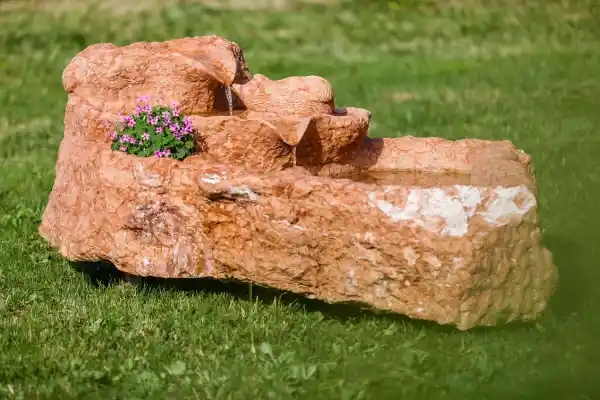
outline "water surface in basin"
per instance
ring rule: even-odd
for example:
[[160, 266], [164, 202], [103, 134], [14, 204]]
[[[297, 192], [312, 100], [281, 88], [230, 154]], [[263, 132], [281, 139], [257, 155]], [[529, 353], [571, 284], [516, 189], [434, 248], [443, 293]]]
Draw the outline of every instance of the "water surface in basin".
[[472, 185], [471, 175], [452, 172], [437, 172], [415, 171], [358, 171], [339, 178], [349, 179], [357, 182], [380, 185], [384, 186], [391, 185], [430, 187], [448, 186], [457, 185]]

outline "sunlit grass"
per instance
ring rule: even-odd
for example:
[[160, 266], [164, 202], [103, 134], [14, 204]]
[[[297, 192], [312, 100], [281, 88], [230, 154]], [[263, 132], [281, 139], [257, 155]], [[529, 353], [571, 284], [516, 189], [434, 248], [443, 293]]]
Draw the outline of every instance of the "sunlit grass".
[[[600, 255], [598, 247], [600, 219], [596, 206], [600, 193], [600, 28], [598, 8], [593, 1], [486, 1], [482, 0], [337, 2], [345, 5], [289, 6], [274, 11], [208, 8], [198, 3], [149, 8], [122, 1], [111, 12], [75, 7], [0, 6], [0, 116], [0, 398], [29, 399], [105, 398], [310, 399], [592, 399], [600, 393], [595, 364], [598, 359]], [[275, 78], [293, 75], [322, 75], [334, 84], [338, 105], [364, 107], [372, 111], [371, 136], [415, 135], [460, 138], [509, 139], [533, 156], [537, 173], [544, 240], [552, 252], [560, 273], [559, 288], [543, 317], [535, 323], [464, 332], [407, 319], [387, 317], [295, 299], [290, 295], [254, 288], [251, 300], [246, 286], [210, 286], [198, 291], [171, 290], [163, 286], [135, 287], [121, 283], [95, 287], [41, 240], [36, 229], [54, 179], [54, 166], [62, 133], [66, 97], [61, 84], [61, 71], [76, 53], [91, 43], [161, 40], [216, 33], [242, 45], [251, 70]]]

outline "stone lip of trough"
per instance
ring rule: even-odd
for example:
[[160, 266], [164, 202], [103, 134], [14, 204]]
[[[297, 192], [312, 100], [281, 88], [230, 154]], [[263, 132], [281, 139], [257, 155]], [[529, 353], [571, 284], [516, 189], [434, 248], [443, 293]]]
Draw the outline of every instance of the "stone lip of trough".
[[[465, 329], [535, 318], [544, 310], [558, 277], [549, 251], [541, 246], [536, 183], [531, 158], [508, 141], [404, 137], [379, 139], [366, 136], [372, 113], [361, 108], [336, 108], [330, 84], [321, 77], [292, 77], [273, 82], [260, 74], [250, 75], [239, 45], [214, 36], [120, 46], [96, 44], [79, 53], [65, 69], [62, 81], [69, 95], [65, 115], [65, 130], [56, 165], [56, 178], [39, 232], [70, 261], [109, 261], [122, 271], [139, 276], [234, 279], [290, 291], [329, 302], [351, 302]], [[100, 124], [113, 121], [118, 111], [131, 112], [136, 98], [149, 90], [163, 101], [177, 101], [192, 119], [200, 152], [183, 160], [143, 158], [113, 151]], [[229, 115], [223, 84], [231, 84], [238, 89], [232, 100], [233, 116]]]

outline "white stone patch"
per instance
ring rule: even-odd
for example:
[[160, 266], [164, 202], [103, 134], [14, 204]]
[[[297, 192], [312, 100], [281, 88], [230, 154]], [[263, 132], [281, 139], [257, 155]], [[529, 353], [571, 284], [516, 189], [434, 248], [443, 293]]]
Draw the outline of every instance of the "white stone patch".
[[139, 272], [143, 274], [146, 273], [146, 274], [150, 273], [151, 266], [151, 262], [149, 258], [146, 256], [144, 256], [142, 260], [142, 266], [139, 267]]
[[355, 272], [353, 268], [349, 268], [348, 275], [348, 276], [345, 283], [345, 287], [346, 291], [350, 293], [354, 293], [358, 287], [358, 283], [356, 280], [355, 276]]
[[[487, 211], [478, 213], [490, 224], [495, 225], [502, 225], [504, 224], [502, 220], [511, 215], [523, 215], [537, 204], [535, 197], [525, 186], [520, 186], [518, 187], [508, 187], [510, 188], [499, 187], [495, 189], [496, 198], [489, 204]], [[515, 201], [520, 195], [522, 202], [521, 207], [518, 206]]]
[[[369, 196], [370, 200], [382, 211], [394, 221], [406, 221], [413, 220], [418, 224], [432, 230], [436, 230], [436, 224], [425, 223], [431, 218], [421, 218], [424, 217], [438, 217], [445, 220], [446, 224], [440, 234], [452, 236], [462, 236], [468, 232], [468, 218], [476, 206], [473, 206], [473, 201], [477, 199], [475, 194], [462, 190], [465, 200], [461, 196], [455, 197], [447, 194], [443, 189], [437, 188], [423, 188], [421, 189], [411, 189], [404, 208], [398, 207], [384, 200], [376, 200], [373, 191]], [[466, 187], [475, 190], [479, 189]]]
[[435, 269], [438, 269], [442, 266], [442, 262], [433, 254], [426, 254], [424, 257], [425, 260], [431, 267]]
[[189, 257], [188, 250], [185, 246], [180, 243], [182, 242], [177, 242], [173, 249], [172, 256], [172, 262], [174, 266], [181, 270], [186, 269], [189, 264]]
[[201, 181], [211, 184], [217, 184], [221, 182], [221, 178], [219, 175], [213, 174], [205, 174], [201, 179]]
[[459, 198], [463, 205], [468, 216], [472, 216], [475, 214], [477, 206], [481, 203], [482, 197], [480, 191], [475, 187], [470, 186], [456, 185], [456, 189], [458, 190], [458, 194]]
[[375, 297], [380, 299], [384, 298], [388, 296], [388, 287], [387, 289], [388, 283], [385, 281], [379, 283], [374, 285], [374, 295]]
[[142, 163], [136, 163], [134, 170], [134, 176], [138, 179], [140, 184], [144, 186], [155, 188], [161, 187], [163, 184], [162, 178], [159, 174], [150, 172], [147, 171]]
[[403, 255], [409, 266], [413, 267], [416, 263], [416, 262], [419, 257], [417, 253], [413, 248], [409, 247], [405, 247], [403, 250]]
[[305, 228], [299, 225], [293, 224], [286, 220], [280, 220], [278, 221], [274, 221], [276, 222], [284, 224], [296, 229], [304, 231], [305, 229]]
[[465, 263], [465, 261], [463, 257], [454, 257], [453, 260], [453, 265], [454, 269], [458, 269], [464, 267]]
[[[501, 224], [500, 220], [510, 215], [517, 214], [523, 215], [536, 204], [534, 195], [524, 186], [507, 188], [501, 187], [494, 189], [496, 197], [485, 210], [476, 211], [484, 199], [481, 190], [477, 187], [461, 185], [456, 185], [452, 187], [457, 191], [457, 195], [448, 194], [443, 188], [411, 188], [404, 207], [396, 206], [388, 201], [376, 199], [375, 192], [370, 192], [369, 197], [370, 202], [388, 216], [393, 221], [411, 221], [417, 225], [434, 232], [449, 236], [458, 237], [464, 236], [468, 232], [469, 226], [469, 219], [475, 215], [481, 215], [490, 224]], [[516, 205], [515, 200], [520, 194], [524, 200], [521, 208]], [[441, 230], [437, 220], [443, 220], [446, 224]]]
[[363, 239], [366, 243], [373, 244], [375, 243], [375, 235], [371, 232], [365, 232], [364, 235]]
[[248, 198], [249, 200], [254, 201], [258, 201], [261, 197], [246, 185], [242, 185], [240, 186], [232, 186], [228, 188], [228, 194], [235, 196], [244, 196]]

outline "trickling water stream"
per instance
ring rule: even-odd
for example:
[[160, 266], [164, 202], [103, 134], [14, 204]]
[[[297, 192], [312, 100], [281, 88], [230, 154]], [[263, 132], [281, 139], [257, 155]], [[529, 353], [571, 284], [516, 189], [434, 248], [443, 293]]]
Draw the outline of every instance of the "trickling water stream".
[[225, 88], [225, 92], [228, 103], [230, 117], [231, 116], [233, 115], [233, 100], [232, 91], [230, 86], [226, 86]]
[[296, 154], [297, 146], [292, 146], [292, 150], [293, 164], [294, 167], [297, 166], [297, 156]]

